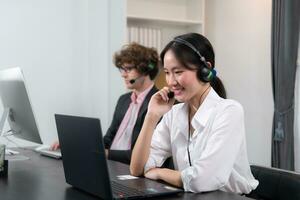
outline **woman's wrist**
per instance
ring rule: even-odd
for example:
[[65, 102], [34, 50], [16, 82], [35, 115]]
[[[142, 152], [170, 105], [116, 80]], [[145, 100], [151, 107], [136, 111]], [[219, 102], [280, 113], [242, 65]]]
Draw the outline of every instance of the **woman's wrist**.
[[156, 113], [152, 112], [147, 112], [146, 117], [148, 120], [155, 122], [156, 125], [157, 123], [161, 117], [161, 116]]

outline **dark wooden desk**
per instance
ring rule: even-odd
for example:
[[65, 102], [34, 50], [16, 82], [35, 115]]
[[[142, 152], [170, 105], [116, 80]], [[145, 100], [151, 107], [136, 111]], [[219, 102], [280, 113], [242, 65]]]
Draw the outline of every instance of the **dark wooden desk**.
[[[7, 178], [0, 178], [0, 200], [16, 200], [20, 199], [25, 200], [96, 200], [97, 198], [72, 187], [66, 183], [63, 170], [62, 161], [44, 157], [30, 150], [21, 150], [21, 154], [22, 154], [30, 158], [28, 160], [18, 161], [9, 161], [9, 170]], [[154, 198], [157, 199], [165, 199], [208, 200], [249, 200], [249, 198], [230, 193], [226, 193], [221, 191], [217, 191], [203, 194], [184, 193], [168, 197]], [[123, 173], [129, 174], [128, 166], [114, 162], [109, 162], [109, 167], [111, 171], [117, 170]]]

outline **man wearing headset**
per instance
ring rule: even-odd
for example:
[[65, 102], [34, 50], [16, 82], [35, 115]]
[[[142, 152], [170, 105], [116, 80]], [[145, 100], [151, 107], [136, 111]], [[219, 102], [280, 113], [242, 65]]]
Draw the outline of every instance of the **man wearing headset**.
[[[107, 159], [113, 160], [129, 164], [131, 157], [131, 153], [137, 139], [145, 118], [147, 111], [148, 104], [152, 95], [158, 91], [154, 84], [154, 79], [158, 73], [159, 57], [157, 51], [154, 49], [145, 47], [136, 43], [132, 43], [124, 46], [120, 51], [115, 53], [114, 58], [114, 64], [119, 70], [123, 79], [127, 89], [131, 90], [131, 92], [121, 95], [117, 102], [112, 121], [104, 137], [104, 142]], [[60, 147], [58, 142], [57, 142], [52, 145], [51, 149], [55, 150]]]

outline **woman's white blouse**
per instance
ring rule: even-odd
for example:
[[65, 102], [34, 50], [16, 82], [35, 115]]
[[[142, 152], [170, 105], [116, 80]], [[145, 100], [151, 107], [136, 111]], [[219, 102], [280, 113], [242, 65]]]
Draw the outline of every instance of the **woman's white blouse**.
[[[222, 98], [211, 88], [209, 93], [200, 107], [194, 116], [191, 123], [195, 131], [188, 142], [188, 106], [184, 103], [174, 105], [170, 111], [166, 113], [161, 121], [157, 126], [153, 134], [149, 158], [144, 168], [145, 172], [152, 168], [160, 167], [168, 157], [172, 156], [175, 169], [180, 171], [184, 189], [185, 191], [198, 192], [217, 190], [229, 191], [237, 193], [248, 193], [257, 187], [258, 183], [254, 178], [251, 172], [247, 156], [244, 122], [244, 115], [242, 106], [236, 101]], [[187, 149], [188, 144], [190, 153], [192, 167], [189, 164]]]

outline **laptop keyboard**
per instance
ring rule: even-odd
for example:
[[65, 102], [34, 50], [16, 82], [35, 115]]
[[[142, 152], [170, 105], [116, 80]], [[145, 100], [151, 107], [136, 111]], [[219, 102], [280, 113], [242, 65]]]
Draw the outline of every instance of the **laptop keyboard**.
[[40, 150], [40, 154], [46, 156], [58, 159], [62, 157], [61, 152], [60, 150], [55, 150], [55, 151], [44, 149], [46, 150]]
[[138, 190], [134, 188], [128, 187], [119, 183], [115, 182], [116, 181], [111, 181], [111, 185], [113, 193], [117, 196], [123, 198], [123, 197], [140, 196], [145, 196], [146, 193]]

